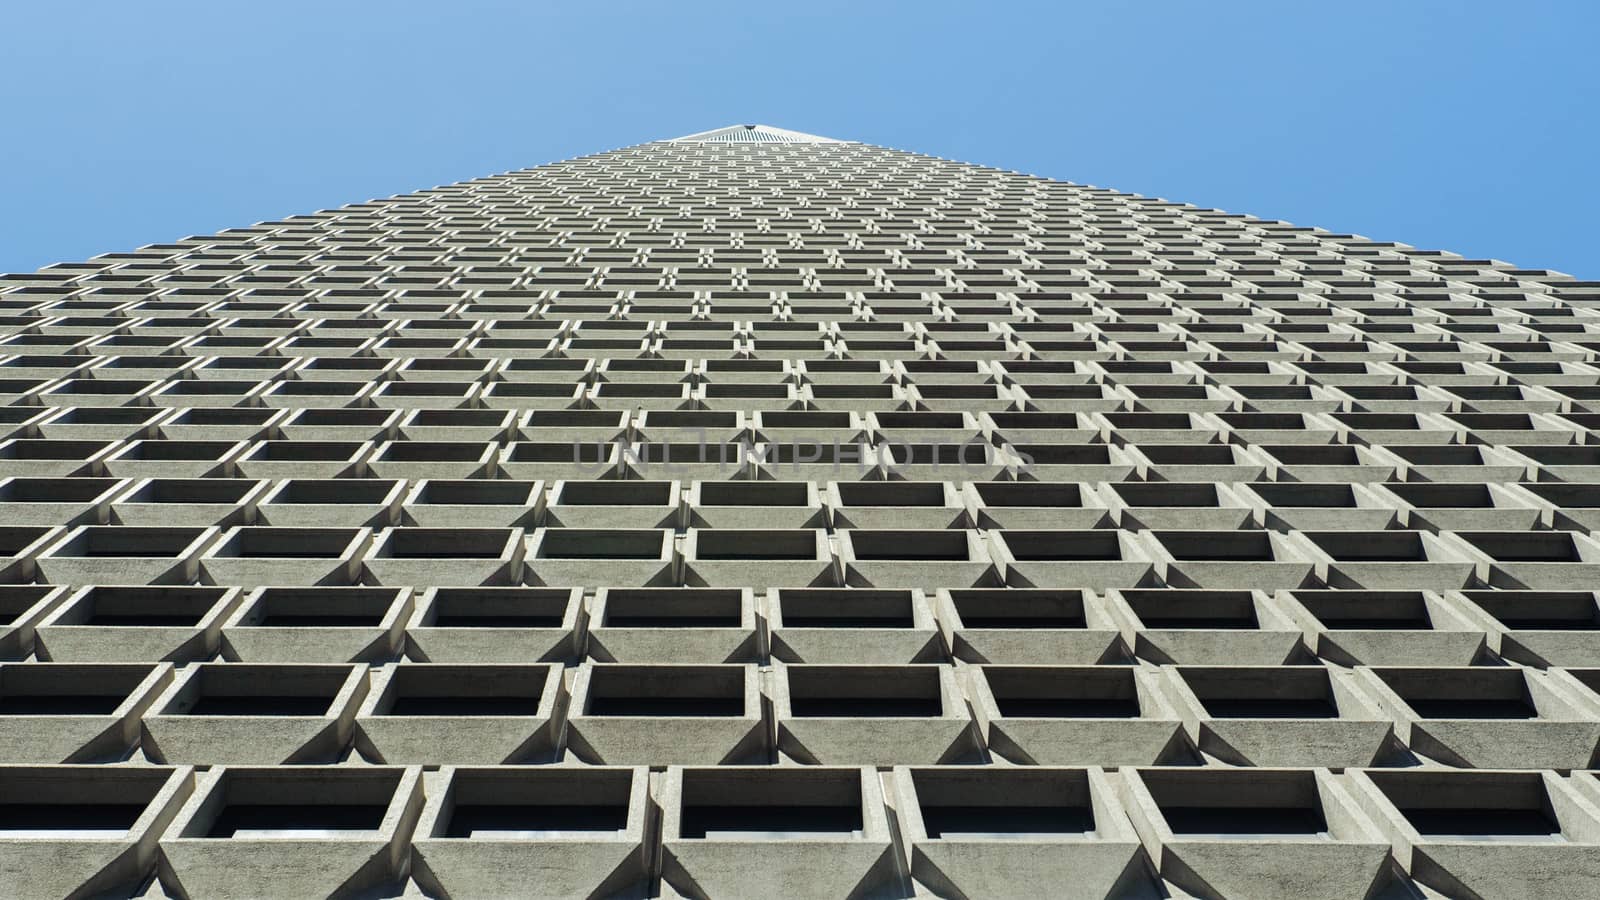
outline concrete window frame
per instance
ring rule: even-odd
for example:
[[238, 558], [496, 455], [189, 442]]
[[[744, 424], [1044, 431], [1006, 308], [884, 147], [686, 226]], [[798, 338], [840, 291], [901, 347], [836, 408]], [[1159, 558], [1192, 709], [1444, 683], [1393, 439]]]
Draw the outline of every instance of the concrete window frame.
[[1341, 665], [1470, 665], [1484, 660], [1491, 651], [1490, 629], [1480, 623], [1457, 595], [1418, 590], [1378, 591], [1309, 589], [1278, 591], [1272, 601], [1304, 630], [1306, 647], [1319, 657]]
[[274, 486], [272, 481], [243, 478], [174, 478], [152, 477], [126, 482], [109, 501], [108, 522], [127, 526], [168, 527], [209, 526], [226, 527], [251, 523], [255, 519], [261, 498]]
[[[336, 762], [349, 745], [357, 708], [370, 691], [366, 666], [310, 663], [273, 663], [203, 662], [185, 666], [143, 715], [141, 746], [147, 757], [158, 762], [203, 765], [269, 765]], [[269, 709], [273, 697], [304, 698], [309, 707], [323, 700], [326, 706], [319, 712], [308, 710], [281, 711]], [[198, 711], [211, 698], [237, 698], [243, 711]]]
[[[252, 662], [367, 662], [391, 659], [401, 651], [405, 625], [413, 611], [413, 590], [407, 588], [276, 585], [256, 587], [223, 623], [221, 653], [224, 660]], [[318, 623], [317, 618], [326, 618], [327, 624]]]
[[330, 441], [335, 442], [356, 441], [361, 442], [386, 440], [394, 434], [402, 415], [402, 411], [381, 409], [370, 407], [306, 407], [298, 409], [286, 408], [282, 419], [276, 425], [277, 431], [290, 440]]
[[89, 585], [73, 591], [35, 623], [35, 652], [39, 660], [77, 662], [198, 661], [213, 658], [219, 650], [222, 623], [243, 599], [243, 589], [214, 586]]
[[1124, 662], [1133, 657], [1122, 636], [1121, 628], [1100, 597], [1089, 591], [1076, 589], [977, 588], [965, 589], [939, 588], [935, 594], [935, 608], [939, 627], [951, 657], [969, 663], [1087, 665]]
[[[755, 665], [585, 663], [575, 670], [568, 709], [565, 752], [573, 759], [592, 765], [732, 765], [772, 761], [770, 706]], [[682, 712], [682, 704], [708, 700], [738, 702], [738, 714]], [[640, 713], [630, 701], [667, 704], [660, 712]], [[596, 705], [613, 699], [622, 701], [621, 711], [614, 712]]]
[[521, 583], [526, 540], [523, 528], [456, 527], [448, 528], [390, 527], [376, 533], [361, 559], [364, 570], [363, 583], [412, 587], [443, 585], [471, 586]]
[[28, 797], [29, 806], [82, 809], [74, 818], [80, 828], [62, 829], [54, 822], [46, 829], [30, 832], [26, 822], [9, 817], [6, 829], [0, 831], [0, 871], [4, 871], [7, 888], [23, 896], [53, 896], [88, 895], [132, 889], [149, 878], [157, 866], [157, 842], [194, 790], [194, 769], [186, 766], [173, 767], [155, 766], [123, 767], [77, 765], [19, 766], [0, 766], [0, 795]]
[[[174, 677], [171, 663], [0, 663], [0, 693], [14, 710], [16, 697], [42, 698], [0, 718], [0, 763], [101, 763], [125, 760], [140, 743], [141, 718]], [[50, 697], [65, 698], [60, 708], [50, 710]], [[93, 706], [80, 702], [84, 698], [95, 698]]]
[[[1051, 894], [1067, 884], [1083, 896], [1113, 896], [1144, 878], [1140, 841], [1107, 774], [1101, 768], [1021, 767], [981, 771], [957, 768], [896, 766], [893, 771], [894, 802], [901, 843], [909, 857], [909, 876], [918, 889], [935, 894], [1021, 899]], [[1025, 811], [1066, 808], [1090, 820], [1084, 832], [1030, 831], [1024, 822], [1015, 833], [1000, 835], [943, 834], [926, 825], [926, 811], [942, 807], [993, 810], [999, 825]]]
[[394, 524], [399, 517], [401, 503], [407, 487], [403, 480], [390, 478], [336, 479], [312, 479], [292, 478], [278, 481], [256, 499], [254, 524], [296, 527], [383, 527]]
[[193, 584], [199, 577], [199, 557], [213, 549], [220, 538], [221, 530], [214, 526], [138, 526], [82, 525], [65, 532], [50, 544], [38, 550], [35, 562], [40, 577], [51, 583], [80, 585], [131, 581], [148, 584]]
[[[1577, 897], [1590, 893], [1598, 876], [1596, 844], [1600, 844], [1600, 813], [1591, 773], [1575, 772], [1567, 779], [1551, 771], [1465, 770], [1352, 770], [1346, 775], [1353, 795], [1383, 832], [1399, 867], [1423, 886], [1447, 894], [1468, 891], [1483, 896], [1556, 895]], [[1436, 814], [1454, 809], [1465, 815], [1487, 811], [1534, 812], [1547, 819], [1563, 839], [1556, 843], [1516, 834], [1455, 836], [1421, 832], [1406, 811], [1420, 807]]]
[[996, 529], [984, 533], [988, 554], [1005, 585], [1019, 587], [1085, 587], [1097, 590], [1137, 587], [1155, 583], [1157, 561], [1133, 532], [1105, 529], [1058, 529], [1036, 530]]
[[[1327, 769], [1251, 768], [1247, 769], [1179, 768], [1141, 768], [1120, 769], [1123, 805], [1160, 877], [1199, 895], [1332, 898], [1364, 895], [1384, 875], [1389, 858], [1390, 843], [1349, 789]], [[1220, 810], [1231, 815], [1250, 809], [1266, 810], [1263, 816], [1299, 815], [1319, 820], [1323, 836], [1295, 832], [1223, 835], [1175, 830], [1167, 817], [1174, 804], [1192, 808]]]
[[[259, 873], [266, 867], [274, 870], [274, 889], [300, 896], [322, 896], [371, 890], [400, 877], [424, 802], [421, 768], [325, 766], [277, 768], [217, 766], [197, 776], [195, 790], [160, 840], [160, 848], [180, 889], [192, 896], [241, 896], [260, 890]], [[272, 807], [296, 810], [291, 831], [259, 827], [226, 837], [212, 837], [212, 830], [227, 823], [229, 809], [241, 805], [253, 812]], [[353, 807], [366, 827], [342, 827], [341, 816], [317, 816], [317, 808]], [[277, 864], [290, 847], [315, 856], [316, 863], [287, 868]], [[268, 813], [264, 825], [277, 824]]]
[[[864, 892], [890, 885], [899, 879], [882, 786], [876, 772], [868, 768], [819, 767], [815, 768], [749, 767], [698, 768], [670, 766], [655, 793], [661, 810], [662, 880], [680, 891], [700, 890], [710, 896], [749, 896], [753, 871], [774, 888], [772, 896], [780, 896], [788, 886], [825, 896], [846, 896], [858, 889]], [[784, 812], [793, 816], [799, 828], [812, 829], [810, 806], [853, 817], [854, 830], [725, 834], [712, 838], [696, 825], [707, 817], [698, 812], [730, 808], [766, 808], [778, 817], [772, 825], [784, 825]]]
[[559, 480], [550, 485], [540, 522], [547, 527], [612, 528], [676, 528], [681, 526], [684, 515], [681, 483], [670, 480], [618, 480], [589, 479], [585, 480]]
[[766, 659], [766, 633], [754, 589], [747, 587], [657, 587], [635, 588], [600, 587], [588, 605], [587, 657], [600, 662], [648, 663], [760, 663]]
[[[985, 756], [981, 740], [952, 667], [935, 665], [781, 664], [772, 667], [771, 693], [780, 759], [808, 765], [930, 765], [980, 761]], [[905, 711], [845, 714], [853, 701], [906, 705]], [[801, 715], [796, 707], [818, 700], [816, 711]], [[938, 711], [912, 713], [911, 708], [924, 709], [931, 701]], [[842, 701], [847, 705], [833, 712], [829, 702]]]
[[[561, 665], [548, 663], [480, 663], [463, 664], [402, 662], [373, 669], [371, 690], [352, 711], [358, 749], [378, 762], [390, 764], [426, 764], [489, 765], [554, 761], [568, 699]], [[516, 712], [485, 713], [450, 710], [450, 699], [523, 697], [537, 690], [536, 709], [530, 713]], [[441, 698], [443, 708], [425, 713], [397, 713], [393, 705], [404, 696]]]
[[38, 568], [38, 553], [59, 542], [68, 530], [62, 525], [0, 525], [0, 579], [10, 583], [27, 583], [33, 581]]
[[931, 604], [921, 588], [799, 588], [777, 587], [766, 592], [763, 607], [772, 659], [790, 663], [863, 663], [892, 664], [944, 662], [946, 651]]
[[[1162, 688], [1179, 713], [1193, 743], [1202, 753], [1228, 764], [1273, 767], [1323, 766], [1336, 769], [1377, 764], [1393, 758], [1398, 748], [1393, 723], [1362, 681], [1347, 671], [1325, 666], [1278, 666], [1181, 665], [1161, 667]], [[1309, 712], [1321, 704], [1332, 716]], [[1269, 707], [1288, 703], [1288, 711]]]
[[1101, 596], [1112, 619], [1120, 624], [1124, 639], [1139, 659], [1163, 664], [1280, 665], [1293, 663], [1306, 657], [1302, 630], [1261, 591], [1232, 589], [1158, 589], [1122, 588], [1104, 592]]
[[[1600, 704], [1575, 681], [1553, 677], [1551, 673], [1519, 667], [1404, 667], [1360, 667], [1353, 672], [1395, 726], [1396, 733], [1413, 752], [1448, 765], [1466, 768], [1548, 768], [1565, 770], [1590, 766], [1600, 742]], [[1522, 709], [1512, 714], [1503, 710], [1514, 705]]]
[[421, 593], [405, 631], [405, 656], [417, 662], [458, 663], [577, 662], [587, 642], [588, 614], [581, 588], [508, 587], [429, 587]]
[[969, 507], [954, 483], [946, 481], [917, 481], [888, 480], [884, 481], [828, 481], [825, 488], [829, 515], [836, 529], [884, 529], [901, 528], [924, 529], [964, 529], [970, 527]]
[[2, 584], [0, 588], [0, 627], [0, 661], [21, 660], [34, 652], [37, 626], [64, 602], [71, 593], [68, 587], [36, 584]]
[[[427, 776], [427, 800], [412, 839], [412, 876], [428, 890], [443, 896], [514, 896], [536, 882], [548, 896], [585, 896], [592, 892], [619, 893], [648, 881], [657, 837], [647, 770], [642, 767], [544, 768], [446, 765]], [[518, 811], [527, 807], [551, 807], [556, 811], [535, 821], [541, 828], [476, 831], [465, 837], [452, 835], [458, 810], [486, 811], [496, 806]], [[621, 807], [621, 828], [605, 830], [584, 823], [573, 829], [550, 828], [584, 807]], [[516, 811], [506, 815], [508, 825], [515, 824]]]
[[681, 561], [672, 529], [585, 529], [540, 527], [529, 533], [524, 570], [526, 583], [537, 586], [573, 586], [598, 587], [597, 579], [602, 571], [606, 584], [622, 586], [663, 586], [680, 584]]
[[824, 529], [720, 529], [688, 528], [682, 542], [683, 583], [696, 587], [755, 584], [765, 587], [833, 586], [841, 583], [838, 563]]
[[232, 474], [233, 460], [244, 453], [250, 442], [219, 440], [156, 440], [141, 438], [129, 438], [121, 442], [121, 448], [103, 458], [101, 465], [110, 476], [120, 478], [135, 478], [147, 476], [200, 478]]
[[[1153, 529], [1168, 530], [1225, 531], [1251, 527], [1256, 524], [1252, 507], [1236, 495], [1226, 483], [1206, 481], [1123, 481], [1103, 483], [1092, 487], [1099, 500], [1112, 511], [1119, 526], [1131, 530]], [[1015, 525], [1011, 527], [1051, 527], [1046, 524], [1034, 525]], [[1073, 527], [1096, 527], [1091, 524]]]
[[518, 414], [513, 410], [496, 410], [477, 408], [450, 408], [422, 407], [403, 412], [393, 430], [393, 438], [415, 441], [437, 441], [502, 442], [514, 436]]

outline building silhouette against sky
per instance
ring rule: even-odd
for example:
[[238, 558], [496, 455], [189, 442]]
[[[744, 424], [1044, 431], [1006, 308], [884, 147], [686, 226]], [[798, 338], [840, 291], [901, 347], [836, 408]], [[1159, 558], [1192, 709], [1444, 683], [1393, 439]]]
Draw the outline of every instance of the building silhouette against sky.
[[276, 897], [1465, 897], [1600, 896], [1600, 625], [1593, 588], [1600, 573], [1600, 283], [758, 125], [736, 126], [0, 278], [0, 893], [19, 896]]

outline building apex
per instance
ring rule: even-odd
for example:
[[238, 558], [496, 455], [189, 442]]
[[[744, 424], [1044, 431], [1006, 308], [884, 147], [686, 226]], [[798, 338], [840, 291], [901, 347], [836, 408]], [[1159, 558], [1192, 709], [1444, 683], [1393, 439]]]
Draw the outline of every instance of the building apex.
[[758, 124], [738, 124], [671, 139], [667, 142], [755, 143], [838, 143], [835, 139]]

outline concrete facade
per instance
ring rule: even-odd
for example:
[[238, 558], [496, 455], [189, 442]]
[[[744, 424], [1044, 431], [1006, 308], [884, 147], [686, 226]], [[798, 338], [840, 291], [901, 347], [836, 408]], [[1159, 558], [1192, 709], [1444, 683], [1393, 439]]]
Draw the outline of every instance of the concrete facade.
[[89, 897], [1266, 898], [1600, 897], [1600, 368], [1600, 286], [1563, 275], [758, 126], [734, 127], [0, 278], [0, 895]]

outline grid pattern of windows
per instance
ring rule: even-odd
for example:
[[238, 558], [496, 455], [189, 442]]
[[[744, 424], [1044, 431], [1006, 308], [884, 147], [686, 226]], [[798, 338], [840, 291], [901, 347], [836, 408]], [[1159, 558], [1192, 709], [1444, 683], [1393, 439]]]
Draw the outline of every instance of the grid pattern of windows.
[[1047, 896], [1069, 879], [1087, 895], [1301, 896], [1599, 896], [1600, 542], [1600, 282], [766, 127], [738, 126], [0, 278], [0, 873], [20, 893], [525, 896]]

